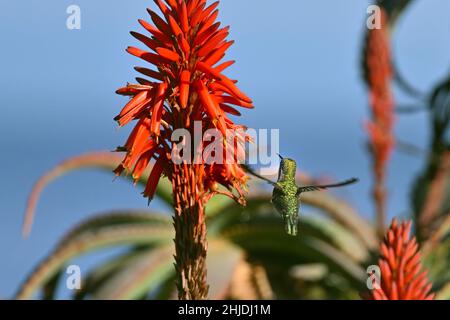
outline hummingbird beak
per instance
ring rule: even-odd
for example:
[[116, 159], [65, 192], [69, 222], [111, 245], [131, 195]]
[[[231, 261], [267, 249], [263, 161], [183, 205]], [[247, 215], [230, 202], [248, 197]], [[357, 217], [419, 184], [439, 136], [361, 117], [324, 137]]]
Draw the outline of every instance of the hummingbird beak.
[[279, 154], [277, 154], [281, 160], [284, 160], [284, 158]]

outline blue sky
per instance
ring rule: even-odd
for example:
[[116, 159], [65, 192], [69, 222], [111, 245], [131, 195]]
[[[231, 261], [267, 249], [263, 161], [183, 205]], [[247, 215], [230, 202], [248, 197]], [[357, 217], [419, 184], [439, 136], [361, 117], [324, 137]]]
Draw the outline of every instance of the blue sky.
[[[39, 205], [32, 236], [27, 240], [21, 239], [20, 228], [27, 195], [36, 179], [55, 164], [72, 155], [95, 150], [110, 150], [124, 142], [130, 128], [118, 130], [112, 119], [126, 100], [114, 94], [115, 90], [136, 76], [133, 66], [141, 63], [123, 50], [137, 42], [127, 33], [131, 30], [141, 31], [136, 19], [148, 18], [145, 8], [154, 5], [152, 1], [86, 0], [16, 1], [3, 2], [0, 14], [0, 34], [3, 46], [0, 55], [1, 118], [0, 135], [2, 150], [0, 165], [2, 172], [0, 198], [0, 298], [9, 298], [28, 272], [55, 244], [58, 238], [75, 223], [95, 213], [115, 208], [146, 208], [146, 202], [133, 187], [122, 181], [112, 182], [112, 174], [89, 171], [76, 173], [57, 181], [45, 191]], [[222, 0], [220, 20], [232, 26], [231, 37], [236, 43], [229, 52], [229, 57], [238, 61], [228, 74], [239, 80], [240, 87], [255, 100], [256, 109], [243, 112], [242, 122], [253, 128], [281, 128], [281, 154], [298, 159], [301, 168], [312, 174], [327, 174], [339, 178], [358, 176], [361, 180], [359, 186], [339, 192], [370, 219], [373, 211], [370, 195], [370, 162], [364, 147], [366, 137], [362, 126], [368, 115], [367, 98], [360, 74], [360, 53], [368, 1], [354, 0], [286, 0], [280, 1], [258, 0], [230, 1]], [[450, 2], [446, 0], [417, 0], [402, 18], [394, 35], [394, 55], [403, 74], [421, 90], [427, 90], [446, 75], [450, 62], [449, 12]], [[408, 195], [411, 183], [423, 164], [422, 160], [395, 152], [389, 170], [390, 216], [408, 213]], [[399, 117], [395, 133], [402, 139], [426, 148], [428, 134], [426, 114]], [[82, 30], [66, 29], [66, 8], [72, 4], [80, 5], [82, 15]], [[406, 101], [401, 94], [396, 94], [399, 100]]]

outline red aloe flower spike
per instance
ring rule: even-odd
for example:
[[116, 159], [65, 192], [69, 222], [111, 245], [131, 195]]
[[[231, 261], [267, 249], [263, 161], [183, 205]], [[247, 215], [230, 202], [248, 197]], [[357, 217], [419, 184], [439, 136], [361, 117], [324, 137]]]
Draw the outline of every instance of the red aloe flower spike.
[[381, 279], [380, 288], [371, 291], [371, 299], [378, 300], [434, 300], [435, 294], [430, 292], [432, 285], [428, 279], [428, 272], [424, 270], [421, 261], [421, 255], [415, 237], [409, 238], [411, 227], [411, 221], [399, 224], [395, 218], [386, 234], [384, 241], [380, 246], [380, 254], [379, 265], [381, 272]]
[[[222, 72], [232, 65], [235, 61], [221, 62], [227, 50], [234, 42], [226, 40], [230, 27], [221, 28], [217, 18], [219, 1], [207, 6], [205, 0], [154, 0], [162, 15], [148, 9], [152, 23], [142, 20], [137, 20], [149, 35], [131, 32], [132, 36], [148, 48], [127, 47], [127, 52], [149, 63], [153, 67], [135, 67], [136, 72], [152, 79], [136, 78], [137, 84], [129, 84], [116, 92], [132, 98], [115, 119], [121, 127], [137, 119], [136, 125], [124, 147], [117, 150], [126, 152], [125, 158], [115, 172], [118, 176], [124, 172], [132, 174], [133, 179], [138, 180], [150, 163], [154, 163], [143, 194], [151, 200], [161, 177], [166, 175], [173, 185], [176, 266], [179, 295], [180, 299], [203, 299], [207, 297], [206, 272], [205, 260], [206, 254], [206, 232], [204, 207], [214, 194], [225, 194], [242, 204], [247, 177], [237, 161], [244, 156], [244, 145], [249, 139], [242, 126], [234, 124], [226, 114], [239, 116], [240, 112], [235, 107], [253, 108], [252, 100], [237, 87], [237, 82], [226, 77]], [[235, 154], [223, 163], [193, 162], [202, 159], [194, 152], [191, 161], [180, 164], [171, 163], [171, 155], [174, 145], [169, 141], [175, 129], [186, 129], [194, 136], [194, 121], [200, 121], [204, 130], [216, 128], [225, 135], [229, 130], [237, 130], [237, 145], [228, 145], [223, 138], [222, 152], [231, 151]], [[227, 188], [228, 192], [218, 191], [219, 184]], [[204, 142], [200, 147], [206, 149], [212, 142]]]
[[386, 216], [386, 197], [387, 199], [385, 184], [386, 168], [391, 154], [394, 147], [394, 136], [393, 132], [394, 120], [394, 104], [391, 83], [393, 73], [392, 68], [390, 46], [390, 40], [388, 24], [389, 23], [387, 14], [383, 9], [382, 14], [382, 28], [369, 30], [366, 41], [365, 56], [365, 62], [366, 80], [370, 93], [370, 102], [372, 114], [372, 120], [367, 123], [367, 130], [369, 134], [373, 160], [373, 167], [375, 179], [374, 194], [374, 198], [376, 206], [377, 220], [377, 225], [381, 237], [384, 232]]

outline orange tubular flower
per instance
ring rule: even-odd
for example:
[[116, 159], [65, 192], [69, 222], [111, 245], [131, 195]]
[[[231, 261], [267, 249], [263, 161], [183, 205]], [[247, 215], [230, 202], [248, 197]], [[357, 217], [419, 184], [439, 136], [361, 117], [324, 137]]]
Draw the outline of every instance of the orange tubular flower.
[[366, 79], [370, 93], [370, 102], [372, 114], [372, 120], [367, 123], [367, 130], [370, 136], [371, 148], [373, 154], [374, 172], [376, 182], [374, 192], [374, 196], [377, 206], [378, 228], [384, 231], [386, 194], [384, 183], [387, 163], [391, 155], [394, 145], [394, 137], [393, 133], [394, 119], [394, 104], [393, 95], [391, 91], [391, 82], [393, 73], [391, 61], [390, 40], [388, 26], [388, 18], [386, 13], [383, 9], [382, 14], [382, 29], [377, 29], [369, 30], [366, 42], [365, 63]]
[[[147, 78], [136, 78], [137, 84], [129, 84], [116, 92], [132, 98], [115, 119], [121, 127], [135, 120], [136, 125], [124, 147], [117, 150], [127, 152], [124, 160], [114, 172], [118, 175], [128, 171], [136, 181], [140, 179], [147, 166], [154, 162], [143, 196], [153, 199], [160, 176], [166, 175], [173, 184], [176, 237], [176, 265], [179, 276], [178, 285], [181, 299], [206, 298], [207, 287], [196, 283], [205, 281], [204, 259], [206, 252], [206, 230], [204, 224], [204, 206], [212, 196], [219, 193], [228, 195], [238, 201], [242, 200], [247, 177], [238, 163], [239, 157], [218, 163], [186, 161], [177, 165], [171, 160], [174, 144], [171, 140], [172, 133], [178, 129], [186, 129], [194, 137], [195, 122], [200, 122], [204, 130], [215, 128], [224, 134], [230, 130], [245, 128], [233, 123], [228, 115], [241, 115], [233, 106], [253, 108], [252, 100], [235, 85], [236, 81], [230, 79], [222, 73], [235, 61], [220, 62], [233, 42], [226, 40], [230, 27], [221, 28], [220, 23], [216, 22], [218, 1], [208, 6], [205, 0], [154, 0], [162, 15], [148, 9], [152, 24], [143, 20], [138, 21], [148, 34], [130, 33], [145, 46], [145, 50], [129, 46], [127, 52], [149, 63], [153, 68], [136, 67], [135, 70]], [[243, 130], [238, 135], [239, 144], [231, 146], [224, 142], [222, 146], [224, 152], [233, 147], [233, 152], [242, 155], [240, 151], [248, 138]], [[203, 142], [203, 149], [213, 142]], [[219, 184], [229, 190], [218, 189]], [[198, 159], [193, 154], [191, 160]]]
[[436, 296], [430, 292], [433, 284], [429, 282], [427, 271], [423, 270], [421, 261], [421, 257], [415, 237], [410, 238], [411, 221], [400, 224], [394, 219], [380, 248], [380, 254], [379, 265], [381, 272], [381, 288], [372, 290], [371, 295], [373, 300], [431, 300]]

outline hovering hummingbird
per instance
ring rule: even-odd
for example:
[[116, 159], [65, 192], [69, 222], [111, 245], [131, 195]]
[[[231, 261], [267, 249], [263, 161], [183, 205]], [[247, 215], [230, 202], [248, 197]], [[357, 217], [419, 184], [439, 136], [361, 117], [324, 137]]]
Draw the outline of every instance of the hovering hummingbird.
[[298, 231], [298, 221], [300, 206], [300, 195], [305, 192], [317, 191], [349, 185], [358, 182], [358, 178], [353, 178], [339, 183], [327, 185], [315, 185], [298, 187], [295, 180], [297, 165], [295, 160], [284, 158], [280, 155], [279, 156], [281, 160], [279, 170], [277, 183], [258, 174], [245, 164], [244, 167], [245, 170], [256, 177], [265, 181], [272, 185], [274, 187], [271, 201], [278, 212], [283, 218], [285, 225], [285, 230], [289, 235], [296, 236]]

